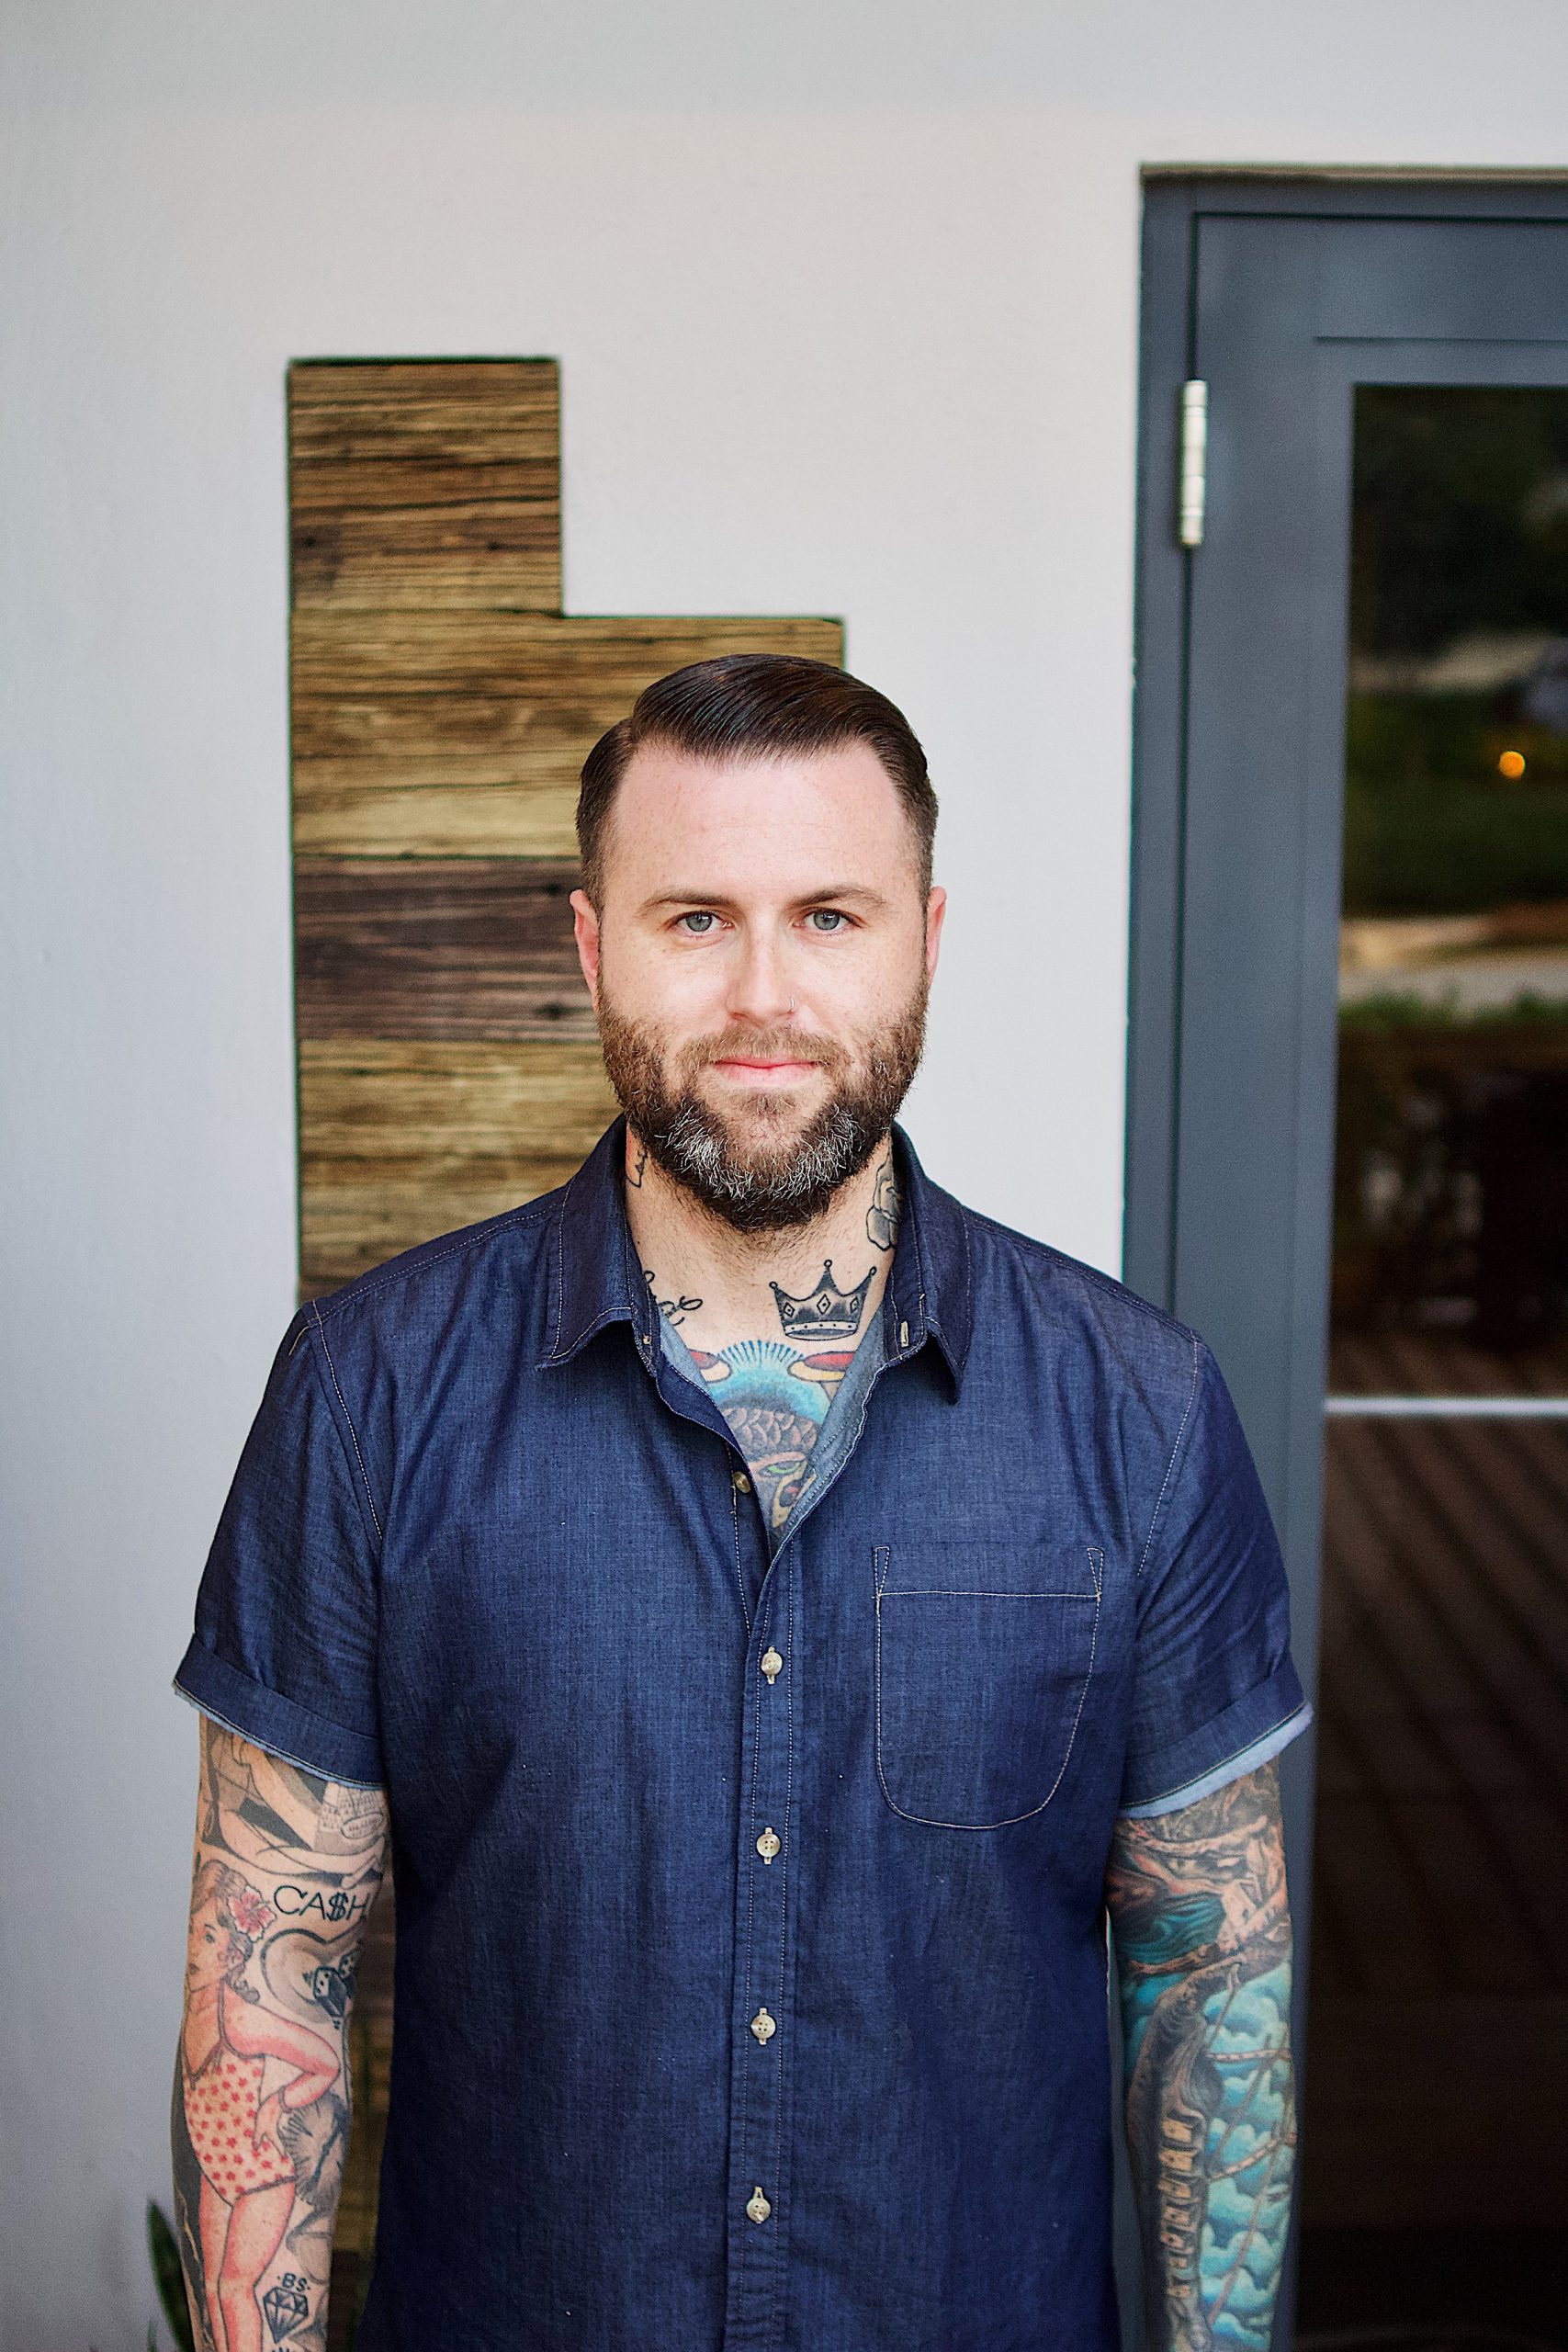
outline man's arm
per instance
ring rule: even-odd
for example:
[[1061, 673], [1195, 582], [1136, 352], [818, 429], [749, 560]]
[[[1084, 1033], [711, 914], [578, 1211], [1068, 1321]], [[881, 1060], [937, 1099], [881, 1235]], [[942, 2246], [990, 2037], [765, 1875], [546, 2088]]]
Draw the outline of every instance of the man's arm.
[[385, 1869], [388, 1811], [380, 1792], [321, 1779], [265, 1752], [205, 1717], [182, 2029], [171, 2122], [176, 2224], [197, 2342], [202, 2352], [251, 2352], [285, 2338], [294, 2352], [323, 2352], [333, 2233], [348, 2134], [351, 2092], [345, 2037], [365, 1923]]
[[1186, 1807], [1153, 1818], [1119, 1820], [1111, 1850], [1106, 1896], [1114, 1928], [1125, 2043], [1127, 2129], [1145, 2252], [1151, 2352], [1204, 2352], [1220, 2346], [1266, 2352], [1289, 2220], [1295, 2131], [1290, 2021], [1292, 1936], [1282, 1850], [1277, 1768], [1270, 1763]]

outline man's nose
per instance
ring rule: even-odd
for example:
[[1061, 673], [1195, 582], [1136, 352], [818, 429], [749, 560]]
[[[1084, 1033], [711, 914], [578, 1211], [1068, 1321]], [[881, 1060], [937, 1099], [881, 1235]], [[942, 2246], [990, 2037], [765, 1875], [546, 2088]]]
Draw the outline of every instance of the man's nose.
[[731, 1022], [761, 1030], [783, 1024], [795, 1012], [796, 992], [790, 977], [788, 955], [783, 944], [770, 933], [749, 932], [730, 968], [727, 1010]]

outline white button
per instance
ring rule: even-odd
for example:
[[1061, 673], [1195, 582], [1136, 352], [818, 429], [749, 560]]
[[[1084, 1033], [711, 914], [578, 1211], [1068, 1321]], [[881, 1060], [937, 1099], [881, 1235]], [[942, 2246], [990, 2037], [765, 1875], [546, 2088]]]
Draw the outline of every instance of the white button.
[[745, 2209], [751, 2221], [759, 2224], [765, 2222], [771, 2214], [772, 2207], [761, 2188], [757, 2185]]
[[782, 1841], [770, 1825], [756, 1840], [756, 1849], [766, 1864], [770, 1864], [782, 1849]]
[[771, 1645], [760, 1659], [760, 1668], [772, 1687], [784, 1665], [783, 1657]]
[[907, 1347], [909, 1340], [909, 1326], [907, 1320], [900, 1322], [899, 1328], [898, 1340], [900, 1347]]
[[776, 2033], [777, 2024], [764, 2005], [760, 2007], [758, 2012], [750, 2022], [750, 2030], [760, 2044], [765, 2044]]

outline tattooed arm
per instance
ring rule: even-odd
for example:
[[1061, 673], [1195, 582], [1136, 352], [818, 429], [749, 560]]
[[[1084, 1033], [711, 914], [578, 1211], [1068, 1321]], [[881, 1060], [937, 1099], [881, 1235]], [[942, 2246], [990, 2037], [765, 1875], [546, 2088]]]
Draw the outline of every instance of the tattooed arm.
[[1118, 1822], [1109, 1869], [1106, 1898], [1114, 1928], [1125, 2042], [1127, 2132], [1144, 2244], [1150, 2352], [1206, 2352], [1222, 2346], [1267, 2352], [1288, 2222], [1295, 2132], [1290, 2026], [1292, 1939], [1281, 1840], [1277, 1770], [1272, 1763], [1166, 1815]]
[[291, 2352], [323, 2352], [333, 2224], [349, 2127], [350, 2084], [344, 2041], [365, 1921], [383, 1875], [387, 1832], [386, 1803], [378, 1791], [321, 1780], [202, 1718], [202, 1789], [197, 1827], [183, 2018], [172, 2116], [176, 2222], [197, 2343], [203, 2352], [261, 2352], [264, 2345], [287, 2344]]

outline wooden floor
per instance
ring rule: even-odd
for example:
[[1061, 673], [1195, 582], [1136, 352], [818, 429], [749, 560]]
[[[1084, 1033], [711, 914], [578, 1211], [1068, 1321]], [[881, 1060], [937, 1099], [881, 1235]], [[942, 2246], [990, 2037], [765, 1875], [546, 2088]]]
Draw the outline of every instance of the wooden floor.
[[[1303, 2214], [1314, 2225], [1554, 2227], [1568, 2224], [1568, 1421], [1331, 1419], [1327, 1425], [1318, 1807], [1303, 2172]], [[1355, 1365], [1362, 1391], [1409, 1389], [1412, 1364], [1387, 1361]], [[1446, 1351], [1446, 1387], [1486, 1388], [1489, 1368]]]

